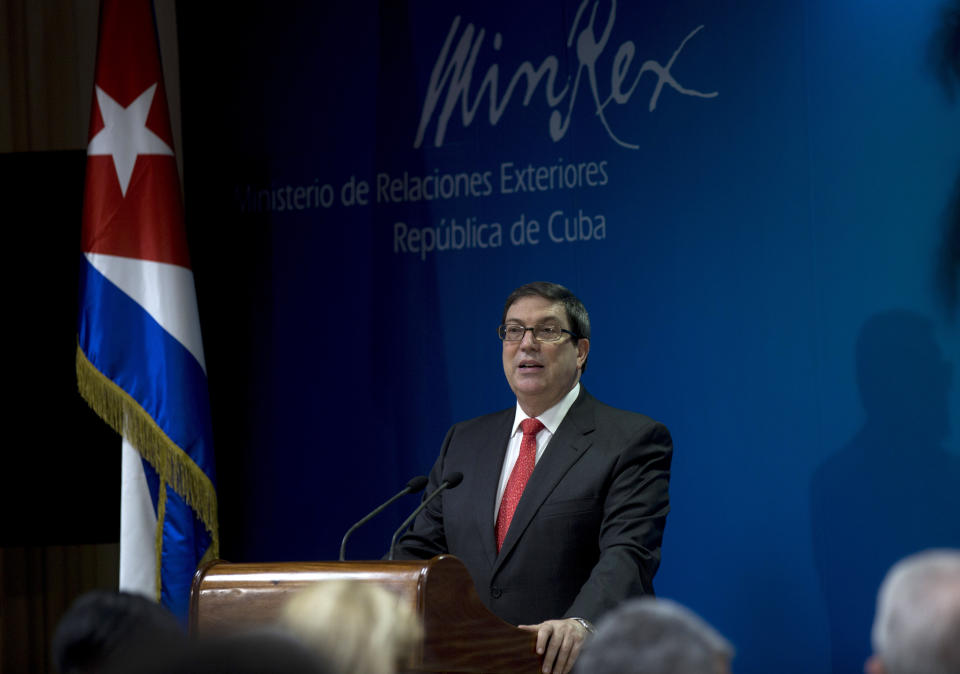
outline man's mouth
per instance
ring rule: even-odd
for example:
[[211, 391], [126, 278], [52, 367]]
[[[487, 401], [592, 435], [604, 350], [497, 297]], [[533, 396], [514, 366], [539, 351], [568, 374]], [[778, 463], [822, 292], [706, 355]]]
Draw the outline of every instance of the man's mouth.
[[541, 369], [543, 368], [542, 364], [532, 361], [524, 361], [519, 364], [518, 369]]

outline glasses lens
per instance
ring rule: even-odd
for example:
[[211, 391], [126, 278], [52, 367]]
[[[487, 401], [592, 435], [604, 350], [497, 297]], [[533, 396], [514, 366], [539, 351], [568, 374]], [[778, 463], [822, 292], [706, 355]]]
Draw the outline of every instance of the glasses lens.
[[558, 326], [548, 325], [544, 325], [535, 327], [534, 334], [538, 341], [545, 342], [553, 342], [557, 341], [561, 338], [563, 333]]
[[506, 341], [518, 341], [522, 340], [525, 331], [522, 325], [501, 325], [499, 329], [500, 338]]

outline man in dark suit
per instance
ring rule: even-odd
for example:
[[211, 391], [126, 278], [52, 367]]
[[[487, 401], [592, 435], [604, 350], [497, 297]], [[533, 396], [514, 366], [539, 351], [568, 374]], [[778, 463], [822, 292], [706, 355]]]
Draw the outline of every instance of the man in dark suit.
[[627, 597], [653, 593], [652, 580], [658, 566], [662, 534], [669, 506], [668, 485], [672, 446], [668, 429], [645, 416], [616, 409], [598, 402], [580, 384], [590, 347], [589, 317], [582, 303], [564, 286], [539, 282], [519, 287], [507, 300], [499, 332], [503, 345], [503, 365], [507, 381], [517, 397], [517, 407], [463, 422], [451, 427], [430, 477], [428, 493], [453, 472], [463, 472], [463, 485], [433, 500], [398, 544], [398, 558], [428, 558], [441, 553], [453, 553], [465, 563], [482, 599], [493, 612], [505, 620], [537, 632], [537, 649], [544, 657], [543, 672], [569, 673], [594, 620]]

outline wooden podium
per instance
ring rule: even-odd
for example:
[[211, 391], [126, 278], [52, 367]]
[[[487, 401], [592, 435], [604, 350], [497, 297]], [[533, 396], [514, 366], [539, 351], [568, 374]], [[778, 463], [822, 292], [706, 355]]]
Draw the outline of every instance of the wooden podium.
[[480, 601], [468, 572], [456, 556], [442, 555], [425, 562], [411, 561], [257, 563], [234, 564], [216, 561], [201, 567], [195, 574], [190, 597], [190, 629], [193, 634], [219, 633], [270, 622], [278, 616], [282, 605], [293, 593], [314, 582], [325, 580], [348, 580], [377, 583], [395, 592], [409, 602], [423, 622], [424, 638], [408, 665], [407, 672], [452, 672], [502, 674], [538, 674], [541, 662], [535, 651], [536, 634], [516, 628], [493, 615]]

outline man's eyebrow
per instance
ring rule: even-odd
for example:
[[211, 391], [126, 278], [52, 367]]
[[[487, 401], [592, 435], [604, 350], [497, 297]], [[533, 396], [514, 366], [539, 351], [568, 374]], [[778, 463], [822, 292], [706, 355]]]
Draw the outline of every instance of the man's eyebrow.
[[[554, 316], [548, 316], [534, 323], [535, 326], [545, 325], [552, 324], [560, 324], [561, 322], [559, 318]], [[505, 324], [509, 324], [524, 325], [523, 322], [516, 318], [505, 318]]]

